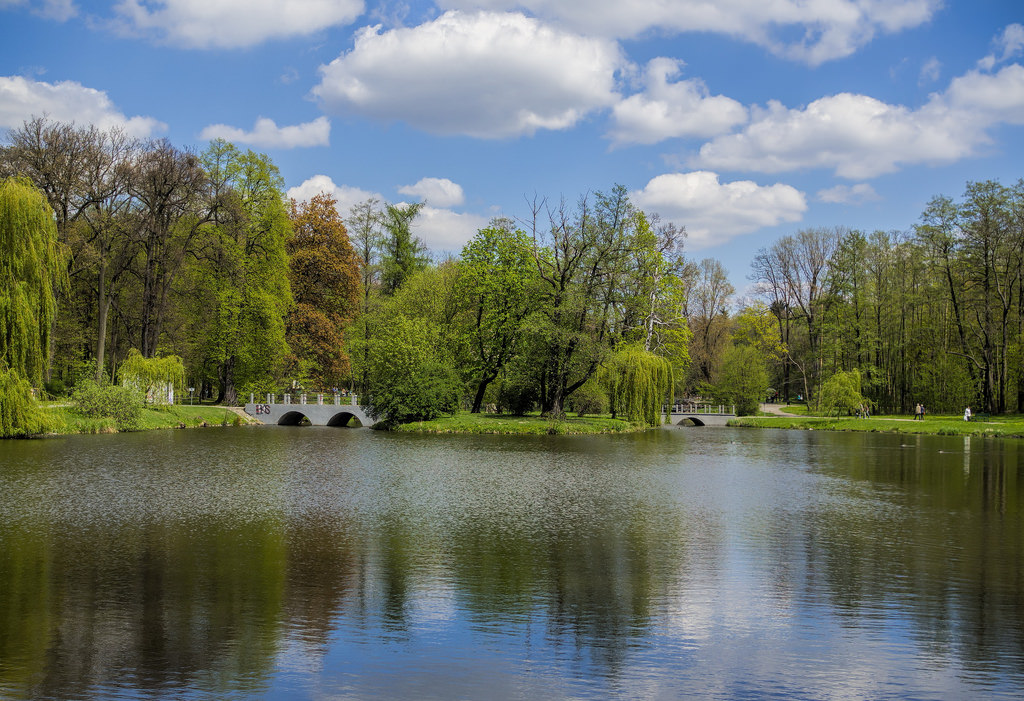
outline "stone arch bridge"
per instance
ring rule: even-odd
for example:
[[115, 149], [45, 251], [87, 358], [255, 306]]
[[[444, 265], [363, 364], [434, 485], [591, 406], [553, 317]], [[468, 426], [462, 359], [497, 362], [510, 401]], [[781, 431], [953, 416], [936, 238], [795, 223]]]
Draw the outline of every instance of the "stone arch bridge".
[[375, 422], [368, 413], [365, 407], [358, 405], [356, 396], [326, 395], [322, 394], [310, 395], [303, 394], [295, 395], [285, 394], [282, 401], [278, 403], [276, 395], [268, 395], [265, 402], [256, 402], [254, 396], [250, 396], [250, 402], [245, 405], [244, 409], [246, 413], [265, 424], [280, 425], [302, 425], [305, 421], [314, 426], [348, 427], [354, 418], [360, 426], [367, 427], [372, 426]]

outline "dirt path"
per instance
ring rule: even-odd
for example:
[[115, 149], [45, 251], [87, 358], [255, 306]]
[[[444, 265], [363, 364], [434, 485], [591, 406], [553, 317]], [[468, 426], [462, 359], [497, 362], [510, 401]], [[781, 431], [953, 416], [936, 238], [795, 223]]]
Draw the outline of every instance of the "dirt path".
[[786, 417], [796, 417], [800, 415], [785, 412], [781, 410], [781, 405], [766, 403], [760, 404], [761, 411], [774, 415]]

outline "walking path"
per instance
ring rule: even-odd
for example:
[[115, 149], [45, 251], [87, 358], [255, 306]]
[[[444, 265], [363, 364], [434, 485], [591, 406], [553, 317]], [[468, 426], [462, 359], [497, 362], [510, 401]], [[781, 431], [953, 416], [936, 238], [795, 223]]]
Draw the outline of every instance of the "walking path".
[[779, 404], [764, 403], [760, 405], [761, 411], [774, 415], [786, 417], [797, 417], [801, 415], [784, 412]]

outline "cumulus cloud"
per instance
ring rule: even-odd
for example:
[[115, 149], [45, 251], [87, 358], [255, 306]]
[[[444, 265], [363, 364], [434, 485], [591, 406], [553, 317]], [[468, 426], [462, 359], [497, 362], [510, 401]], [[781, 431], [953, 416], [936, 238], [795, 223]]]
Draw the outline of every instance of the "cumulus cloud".
[[424, 206], [413, 223], [412, 230], [430, 249], [436, 251], [457, 252], [476, 234], [478, 230], [487, 226], [489, 220], [485, 217], [469, 213], [458, 213], [449, 209]]
[[437, 19], [415, 27], [382, 31], [380, 25], [359, 30], [352, 49], [320, 69], [321, 81], [312, 91], [326, 111], [336, 114], [357, 114], [373, 119], [403, 121], [419, 129], [436, 134], [460, 134], [483, 138], [499, 138], [533, 134], [538, 129], [558, 130], [570, 127], [595, 110], [613, 105], [620, 98], [615, 91], [615, 74], [626, 62], [616, 42], [584, 37], [551, 28], [521, 14], [447, 12]]
[[821, 98], [802, 108], [789, 109], [774, 100], [765, 107], [752, 109], [750, 122], [741, 132], [718, 137], [702, 146], [692, 165], [719, 170], [748, 170], [771, 173], [810, 168], [833, 169], [838, 176], [850, 179], [863, 179], [898, 170], [901, 166], [920, 163], [949, 163], [974, 154], [980, 146], [989, 142], [988, 128], [1001, 123], [1024, 124], [1024, 68], [1014, 63], [993, 74], [973, 70], [953, 80], [945, 92], [933, 94], [927, 103], [918, 109], [892, 105], [864, 95], [847, 93]]
[[154, 118], [141, 116], [127, 117], [115, 107], [106, 93], [71, 81], [52, 83], [31, 80], [20, 76], [0, 77], [0, 127], [10, 128], [19, 127], [30, 118], [45, 116], [56, 121], [73, 122], [80, 125], [91, 124], [102, 129], [117, 127], [123, 128], [130, 136], [145, 137], [166, 130], [166, 125]]
[[727, 132], [747, 120], [747, 110], [741, 103], [724, 96], [710, 96], [704, 82], [698, 79], [682, 80], [670, 83], [669, 79], [680, 75], [683, 62], [667, 58], [655, 58], [648, 63], [643, 77], [644, 91], [625, 99], [614, 106], [612, 113], [613, 127], [608, 136], [617, 144], [631, 143], [652, 144], [669, 138], [684, 137], [712, 137]]
[[817, 200], [827, 203], [844, 204], [853, 204], [858, 205], [868, 201], [875, 201], [881, 199], [871, 185], [866, 183], [861, 183], [851, 186], [841, 184], [830, 188], [818, 191]]
[[424, 178], [413, 185], [409, 185], [398, 188], [399, 193], [415, 197], [426, 201], [428, 205], [445, 208], [460, 205], [464, 202], [464, 193], [461, 186], [446, 178]]
[[816, 65], [828, 60], [848, 56], [867, 43], [879, 32], [894, 33], [926, 23], [941, 5], [941, 0], [830, 0], [826, 2], [808, 2], [804, 0], [664, 0], [592, 0], [584, 3], [577, 0], [438, 0], [443, 9], [481, 9], [497, 11], [524, 8], [537, 16], [575, 31], [621, 38], [635, 37], [650, 30], [676, 32], [714, 32], [736, 37], [764, 47], [778, 55]]
[[320, 117], [312, 121], [298, 125], [279, 127], [272, 119], [262, 118], [257, 119], [252, 130], [248, 131], [222, 124], [216, 124], [205, 127], [200, 134], [201, 138], [209, 140], [219, 138], [238, 144], [252, 145], [263, 148], [288, 148], [319, 146], [329, 146], [330, 122], [326, 117]]
[[337, 202], [336, 209], [342, 217], [347, 217], [353, 206], [372, 198], [383, 201], [383, 197], [378, 193], [371, 192], [356, 187], [335, 184], [329, 176], [320, 174], [307, 179], [299, 185], [288, 189], [287, 196], [299, 202], [308, 201], [313, 197], [322, 193], [327, 193], [334, 197]]
[[167, 43], [188, 48], [236, 48], [252, 46], [268, 40], [305, 36], [330, 27], [350, 24], [364, 12], [363, 0], [121, 0], [114, 8], [117, 17], [116, 26], [126, 32], [152, 36]]
[[761, 228], [800, 220], [807, 208], [806, 196], [802, 192], [788, 185], [780, 184], [761, 186], [751, 181], [720, 182], [717, 173], [703, 171], [663, 174], [651, 179], [645, 187], [630, 194], [632, 201], [644, 211], [660, 214], [664, 219], [686, 227], [689, 249], [696, 250], [724, 243], [739, 235], [750, 233]]

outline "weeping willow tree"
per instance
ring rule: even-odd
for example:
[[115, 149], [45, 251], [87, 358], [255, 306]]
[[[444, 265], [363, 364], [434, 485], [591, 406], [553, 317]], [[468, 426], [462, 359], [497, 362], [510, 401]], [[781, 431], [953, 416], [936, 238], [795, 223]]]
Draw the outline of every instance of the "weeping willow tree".
[[144, 392], [147, 404], [173, 404], [174, 389], [182, 389], [185, 382], [185, 372], [182, 359], [178, 356], [170, 356], [145, 358], [137, 349], [132, 348], [118, 370], [118, 377], [122, 385]]
[[67, 285], [66, 258], [63, 247], [58, 243], [54, 215], [44, 196], [24, 178], [9, 178], [0, 182], [0, 437], [28, 435], [47, 429], [42, 411], [35, 405], [29, 385], [41, 383], [49, 352], [51, 328], [56, 314], [56, 295]]
[[603, 383], [609, 395], [612, 417], [618, 416], [634, 423], [642, 423], [652, 426], [660, 425], [663, 405], [669, 400], [669, 394], [674, 384], [671, 362], [638, 346], [630, 346], [616, 352], [604, 370]]

